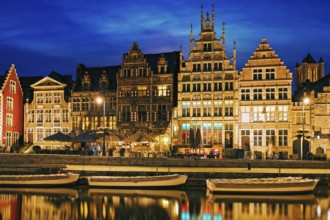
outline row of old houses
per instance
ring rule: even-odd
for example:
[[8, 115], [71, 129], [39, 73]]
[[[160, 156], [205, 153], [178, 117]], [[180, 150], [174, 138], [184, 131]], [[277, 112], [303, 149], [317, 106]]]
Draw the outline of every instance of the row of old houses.
[[[204, 150], [231, 148], [241, 148], [248, 151], [273, 152], [281, 152], [291, 155], [310, 151], [316, 154], [325, 154], [330, 158], [330, 75], [324, 75], [324, 64], [322, 57], [317, 63], [309, 53], [295, 69], [296, 81], [295, 94], [292, 94], [292, 74], [266, 40], [262, 39], [250, 58], [240, 72], [236, 66], [236, 47], [234, 42], [232, 56], [228, 56], [226, 49], [226, 33], [224, 23], [220, 37], [216, 33], [213, 7], [211, 14], [205, 16], [202, 8], [200, 21], [201, 29], [198, 39], [194, 39], [192, 28], [190, 34], [190, 52], [186, 61], [183, 57], [181, 51], [153, 54], [144, 54], [135, 41], [129, 51], [123, 55], [122, 63], [116, 66], [88, 67], [82, 64], [78, 65], [74, 82], [71, 75], [64, 75], [54, 72], [47, 76], [35, 77], [18, 77], [14, 64], [2, 79], [0, 129], [2, 145], [11, 146], [27, 143], [44, 147], [50, 144], [43, 139], [59, 131], [67, 134], [85, 131], [96, 131], [101, 128], [107, 128], [113, 133], [118, 133], [125, 136], [140, 132], [151, 134], [156, 140], [155, 151], [166, 151], [174, 148], [185, 149], [191, 147], [191, 136], [199, 132], [201, 136], [199, 146]], [[96, 102], [97, 97], [102, 99], [102, 104]]]

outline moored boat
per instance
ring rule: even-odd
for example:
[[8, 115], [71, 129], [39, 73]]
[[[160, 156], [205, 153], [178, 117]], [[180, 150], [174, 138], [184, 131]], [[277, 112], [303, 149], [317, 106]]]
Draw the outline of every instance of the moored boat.
[[91, 176], [87, 178], [89, 186], [102, 187], [117, 187], [129, 188], [133, 187], [137, 188], [150, 187], [170, 187], [177, 186], [185, 184], [187, 177], [186, 175], [174, 174], [170, 175], [148, 176]]
[[7, 185], [16, 186], [49, 186], [68, 185], [73, 184], [77, 182], [79, 177], [79, 174], [68, 173], [64, 173], [62, 174], [50, 174], [28, 175], [0, 175], [0, 186], [9, 186]]
[[219, 192], [242, 193], [286, 193], [309, 192], [314, 190], [319, 180], [317, 179], [312, 179], [296, 177], [280, 177], [276, 178], [256, 178], [234, 179], [207, 179], [206, 184], [208, 189], [213, 192]]

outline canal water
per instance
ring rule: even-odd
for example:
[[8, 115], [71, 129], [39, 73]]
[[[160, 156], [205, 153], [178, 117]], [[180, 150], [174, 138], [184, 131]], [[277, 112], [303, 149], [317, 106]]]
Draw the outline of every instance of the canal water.
[[256, 220], [262, 219], [271, 220], [330, 220], [330, 191], [328, 188], [324, 189], [316, 189], [314, 193], [309, 194], [289, 195], [251, 195], [213, 194], [202, 188], [180, 188], [164, 190], [139, 190], [117, 189], [105, 189], [80, 187], [78, 188], [0, 188], [0, 220], [73, 220], [77, 219], [92, 220], [110, 219], [127, 220], [146, 220], [150, 219], [161, 220], [165, 219], [174, 220], [178, 219], [187, 220], [243, 220], [247, 219]]

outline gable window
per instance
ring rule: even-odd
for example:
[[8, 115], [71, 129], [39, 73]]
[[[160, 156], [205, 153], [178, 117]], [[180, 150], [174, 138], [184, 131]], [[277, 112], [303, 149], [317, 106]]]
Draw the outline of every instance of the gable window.
[[102, 81], [100, 84], [100, 88], [102, 91], [106, 91], [107, 89], [107, 82], [106, 81]]
[[52, 94], [50, 93], [46, 93], [45, 96], [46, 96], [45, 99], [45, 103], [52, 103]]
[[43, 94], [42, 93], [38, 93], [36, 94], [37, 98], [37, 104], [43, 104], [44, 100], [43, 99]]
[[10, 92], [12, 93], [16, 93], [16, 82], [12, 80], [10, 82]]
[[61, 94], [59, 93], [54, 93], [54, 104], [59, 104], [61, 99]]
[[182, 84], [182, 92], [190, 92], [190, 84]]
[[262, 80], [262, 69], [254, 69], [253, 72], [253, 80]]
[[275, 79], [275, 69], [273, 68], [269, 68], [271, 69], [266, 69], [266, 78], [267, 80], [271, 79]]

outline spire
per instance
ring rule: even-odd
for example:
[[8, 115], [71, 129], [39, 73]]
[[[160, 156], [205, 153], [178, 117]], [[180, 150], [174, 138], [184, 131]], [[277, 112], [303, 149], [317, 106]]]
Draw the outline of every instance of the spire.
[[202, 30], [204, 22], [204, 18], [203, 5], [201, 5], [201, 30]]
[[233, 68], [236, 69], [236, 41], [233, 42], [234, 47], [233, 52]]
[[191, 23], [190, 26], [190, 51], [192, 51], [194, 39], [193, 38], [193, 29], [192, 31], [193, 28]]
[[222, 40], [222, 43], [225, 49], [225, 22], [223, 22], [222, 25], [223, 25], [222, 32], [222, 38], [221, 36]]
[[211, 20], [213, 27], [214, 25], [214, 4], [212, 4], [212, 11]]

